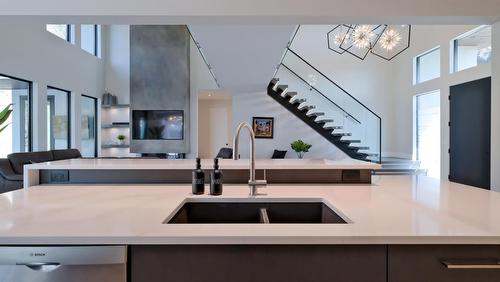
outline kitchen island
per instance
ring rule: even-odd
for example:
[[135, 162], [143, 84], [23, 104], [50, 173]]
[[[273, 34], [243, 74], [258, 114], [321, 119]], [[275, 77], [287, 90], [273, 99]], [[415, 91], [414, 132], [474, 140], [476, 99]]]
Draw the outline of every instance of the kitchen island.
[[[24, 166], [24, 187], [42, 184], [138, 184], [186, 184], [191, 183], [191, 173], [195, 166], [195, 161], [191, 159], [179, 159], [175, 160], [163, 159], [69, 159], [49, 162], [30, 164]], [[256, 175], [258, 179], [266, 179], [269, 184], [300, 183], [306, 184], [310, 183], [321, 184], [344, 183], [371, 183], [372, 170], [380, 169], [380, 164], [350, 159], [333, 160], [323, 159], [257, 159], [256, 164]], [[249, 176], [249, 159], [234, 160], [220, 159], [220, 167], [224, 174], [225, 183], [236, 184], [244, 184], [248, 182]], [[209, 172], [213, 167], [213, 159], [202, 159], [202, 167], [206, 172], [206, 182], [208, 183]]]
[[[247, 185], [225, 185], [223, 197], [190, 195], [190, 185], [80, 185], [36, 186], [0, 195], [0, 245], [128, 245], [130, 250], [131, 281], [164, 281], [165, 277], [170, 277], [172, 281], [330, 281], [335, 276], [337, 281], [476, 281], [500, 281], [500, 194], [423, 176], [375, 176], [372, 185], [270, 185], [261, 191], [268, 194], [249, 199]], [[347, 224], [164, 224], [187, 201], [230, 202], [263, 200], [284, 202], [305, 201], [322, 201], [345, 220]], [[253, 269], [252, 275], [245, 277], [246, 267]], [[191, 269], [197, 260], [200, 264]]]

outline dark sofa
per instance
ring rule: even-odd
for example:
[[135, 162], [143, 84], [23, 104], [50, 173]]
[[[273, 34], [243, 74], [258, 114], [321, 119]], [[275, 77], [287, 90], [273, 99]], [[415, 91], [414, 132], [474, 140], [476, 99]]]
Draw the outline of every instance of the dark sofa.
[[4, 159], [0, 159], [0, 193], [7, 192], [23, 188], [23, 168], [25, 164], [28, 164], [44, 162], [60, 160], [76, 158], [81, 158], [81, 155], [78, 149], [66, 149], [62, 150], [58, 150], [34, 152], [13, 153], [9, 155]]

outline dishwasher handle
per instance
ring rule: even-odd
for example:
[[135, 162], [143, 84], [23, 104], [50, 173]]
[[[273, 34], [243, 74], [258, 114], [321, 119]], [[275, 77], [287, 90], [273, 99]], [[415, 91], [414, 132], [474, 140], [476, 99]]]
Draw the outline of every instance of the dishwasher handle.
[[61, 263], [53, 262], [36, 262], [34, 263], [32, 262], [28, 263], [16, 263], [16, 265], [20, 265], [25, 266], [29, 268], [34, 271], [46, 272], [50, 272], [55, 270], [61, 266]]

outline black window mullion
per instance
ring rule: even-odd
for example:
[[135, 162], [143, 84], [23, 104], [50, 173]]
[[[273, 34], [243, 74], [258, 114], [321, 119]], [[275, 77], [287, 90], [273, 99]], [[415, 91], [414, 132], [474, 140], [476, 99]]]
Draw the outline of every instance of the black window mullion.
[[67, 94], [67, 98], [68, 116], [68, 124], [67, 135], [68, 141], [67, 146], [69, 150], [72, 146], [71, 138], [71, 112], [72, 114], [71, 107], [71, 92], [66, 92]]
[[73, 41], [72, 40], [72, 38], [71, 25], [67, 24], [66, 26], [67, 30], [66, 35], [67, 38], [65, 39], [69, 42]]
[[94, 25], [94, 55], [97, 56], [98, 56], [98, 25]]

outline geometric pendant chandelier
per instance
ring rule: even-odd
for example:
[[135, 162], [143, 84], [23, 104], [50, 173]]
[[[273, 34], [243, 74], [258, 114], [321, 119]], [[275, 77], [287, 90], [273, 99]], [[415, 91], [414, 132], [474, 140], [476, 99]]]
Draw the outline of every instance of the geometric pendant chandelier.
[[352, 25], [342, 24], [335, 27], [327, 33], [328, 44], [328, 48], [333, 51], [340, 54], [348, 53], [362, 60], [366, 58], [369, 53], [389, 61], [409, 48], [411, 36], [411, 25]]

